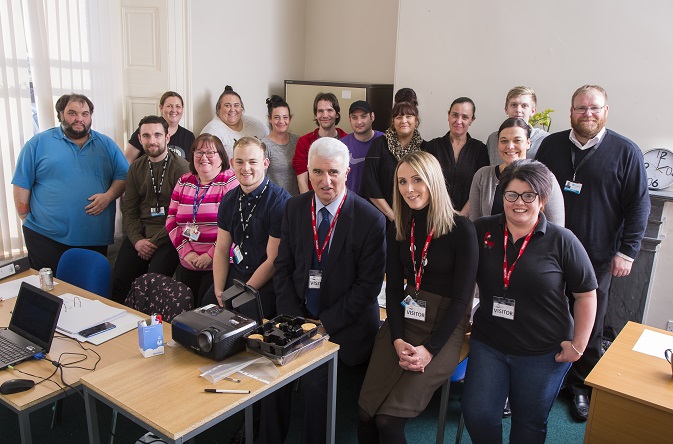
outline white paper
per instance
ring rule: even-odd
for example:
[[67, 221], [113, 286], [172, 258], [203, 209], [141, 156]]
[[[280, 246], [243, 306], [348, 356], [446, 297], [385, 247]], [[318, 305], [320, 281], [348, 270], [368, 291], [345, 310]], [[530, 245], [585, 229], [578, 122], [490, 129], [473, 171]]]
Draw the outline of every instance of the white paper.
[[141, 317], [127, 312], [116, 319], [111, 323], [115, 324], [115, 328], [93, 336], [86, 338], [74, 333], [70, 333], [58, 330], [60, 333], [72, 338], [76, 339], [80, 342], [88, 342], [95, 345], [99, 345], [107, 341], [134, 329], [137, 328], [137, 322], [145, 318]]
[[[29, 276], [0, 284], [0, 300], [6, 300], [17, 297], [22, 282], [25, 282], [34, 286], [40, 289], [39, 275], [31, 275]], [[58, 283], [54, 282], [55, 286]]]
[[119, 308], [112, 307], [97, 300], [92, 300], [69, 293], [58, 296], [64, 300], [57, 326], [58, 330], [65, 333], [73, 334], [105, 322], [110, 322], [114, 323], [114, 320], [127, 314], [126, 310]]
[[636, 343], [632, 350], [642, 353], [657, 357], [666, 360], [664, 353], [666, 349], [673, 349], [673, 336], [668, 335], [645, 329]]

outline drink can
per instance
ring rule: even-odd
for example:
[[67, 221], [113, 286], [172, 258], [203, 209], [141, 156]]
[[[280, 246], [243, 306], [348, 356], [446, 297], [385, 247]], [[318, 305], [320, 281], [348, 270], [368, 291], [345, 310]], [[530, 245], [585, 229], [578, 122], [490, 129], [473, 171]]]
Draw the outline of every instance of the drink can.
[[50, 268], [43, 268], [39, 270], [39, 274], [40, 284], [42, 290], [49, 291], [54, 289], [53, 273]]

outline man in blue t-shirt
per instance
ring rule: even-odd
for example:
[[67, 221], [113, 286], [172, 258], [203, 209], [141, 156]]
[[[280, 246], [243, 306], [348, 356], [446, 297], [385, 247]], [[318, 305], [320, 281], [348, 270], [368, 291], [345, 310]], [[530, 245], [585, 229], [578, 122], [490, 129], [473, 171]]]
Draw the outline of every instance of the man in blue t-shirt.
[[115, 200], [124, 192], [128, 164], [121, 150], [112, 139], [91, 129], [94, 105], [86, 96], [78, 94], [66, 94], [59, 98], [55, 106], [60, 125], [37, 134], [26, 143], [18, 157], [12, 183], [16, 210], [23, 222], [23, 232], [31, 267], [37, 269], [48, 267], [55, 272], [61, 256], [65, 251], [73, 247], [86, 248], [106, 254], [108, 245], [113, 243], [115, 216]]
[[346, 183], [347, 188], [359, 194], [360, 190], [361, 179], [364, 167], [364, 161], [366, 156], [373, 141], [384, 133], [371, 128], [376, 116], [367, 101], [360, 100], [353, 103], [349, 109], [349, 118], [353, 133], [349, 134], [340, 140], [348, 147], [350, 154], [350, 171]]

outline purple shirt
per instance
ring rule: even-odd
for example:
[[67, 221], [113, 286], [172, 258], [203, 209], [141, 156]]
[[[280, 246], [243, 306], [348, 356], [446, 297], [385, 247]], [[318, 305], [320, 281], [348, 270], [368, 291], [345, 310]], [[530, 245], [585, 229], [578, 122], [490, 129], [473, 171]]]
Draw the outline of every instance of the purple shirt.
[[384, 134], [380, 131], [374, 130], [374, 136], [366, 142], [359, 141], [352, 133], [340, 139], [348, 148], [350, 153], [350, 171], [346, 183], [348, 189], [357, 193], [360, 194], [361, 179], [364, 169], [364, 163], [366, 156], [373, 141]]

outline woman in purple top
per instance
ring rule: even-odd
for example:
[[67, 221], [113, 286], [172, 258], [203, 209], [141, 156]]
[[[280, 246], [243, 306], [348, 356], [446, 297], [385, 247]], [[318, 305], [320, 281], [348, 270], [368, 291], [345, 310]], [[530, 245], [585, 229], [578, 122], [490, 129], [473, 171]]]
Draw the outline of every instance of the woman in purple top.
[[213, 256], [217, 234], [217, 216], [219, 204], [224, 195], [239, 184], [232, 169], [228, 169], [229, 160], [222, 143], [218, 137], [205, 133], [197, 137], [192, 145], [189, 156], [190, 172], [181, 177], [173, 191], [166, 221], [166, 229], [180, 257], [179, 280], [189, 286], [194, 296], [195, 306], [199, 306], [203, 293], [213, 284], [212, 268]]

